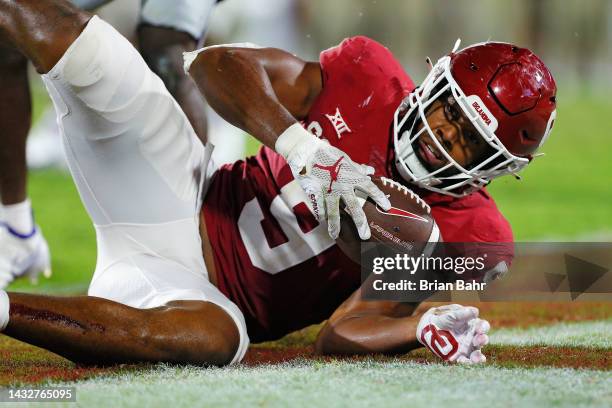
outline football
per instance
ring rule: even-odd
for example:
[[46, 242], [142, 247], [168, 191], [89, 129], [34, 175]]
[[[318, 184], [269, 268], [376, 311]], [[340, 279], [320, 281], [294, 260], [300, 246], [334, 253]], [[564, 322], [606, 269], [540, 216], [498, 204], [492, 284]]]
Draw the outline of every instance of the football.
[[360, 240], [356, 227], [346, 210], [342, 210], [340, 235], [336, 241], [340, 249], [355, 262], [360, 263], [361, 257], [361, 244], [366, 242], [386, 244], [394, 250], [411, 255], [417, 256], [423, 253], [431, 253], [436, 244], [441, 241], [440, 231], [431, 214], [431, 209], [420, 197], [405, 186], [393, 180], [383, 177], [372, 177], [372, 181], [388, 196], [392, 206], [391, 210], [385, 211], [378, 206], [370, 199], [362, 199], [362, 206], [368, 221], [371, 231], [371, 239], [364, 241]]

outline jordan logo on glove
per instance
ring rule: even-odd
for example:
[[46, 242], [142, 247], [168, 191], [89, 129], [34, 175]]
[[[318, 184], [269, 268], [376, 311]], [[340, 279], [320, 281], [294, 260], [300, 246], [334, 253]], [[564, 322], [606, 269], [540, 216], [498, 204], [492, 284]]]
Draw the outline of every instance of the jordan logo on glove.
[[328, 224], [328, 233], [334, 240], [339, 236], [340, 228], [340, 201], [344, 202], [347, 214], [353, 219], [359, 235], [362, 240], [370, 239], [371, 233], [364, 211], [356, 195], [356, 189], [368, 197], [385, 210], [389, 210], [391, 205], [388, 199], [372, 181], [369, 176], [374, 173], [374, 169], [369, 166], [355, 163], [344, 152], [306, 131], [300, 124], [296, 123], [285, 130], [278, 138], [275, 144], [276, 151], [283, 156], [289, 165], [294, 176], [306, 194], [313, 202], [313, 207], [324, 209]]
[[344, 158], [345, 157], [340, 157], [334, 164], [330, 166], [326, 166], [319, 164], [314, 164], [313, 167], [321, 169], [329, 172], [330, 174], [330, 183], [327, 192], [330, 193], [332, 192], [332, 186], [333, 182], [337, 181], [340, 169], [342, 163], [340, 163]]

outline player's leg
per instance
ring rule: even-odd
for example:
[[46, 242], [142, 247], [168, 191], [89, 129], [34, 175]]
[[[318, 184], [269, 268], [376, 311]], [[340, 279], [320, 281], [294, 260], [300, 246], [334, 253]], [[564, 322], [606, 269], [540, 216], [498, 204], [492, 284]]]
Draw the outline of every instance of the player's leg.
[[47, 245], [39, 228], [35, 228], [30, 202], [27, 198], [26, 187], [26, 141], [31, 119], [31, 105], [27, 69], [27, 59], [19, 52], [0, 43], [0, 198], [0, 288], [6, 287], [15, 278], [27, 275], [34, 280], [40, 272], [50, 275], [50, 263]]
[[[201, 252], [197, 215], [205, 152], [183, 113], [158, 78], [149, 69], [130, 43], [105, 22], [95, 17], [87, 22], [88, 15], [73, 8], [66, 2], [21, 2], [23, 8], [4, 7], [8, 2], [0, 2], [0, 26], [23, 52], [36, 61], [43, 78], [55, 105], [70, 168], [84, 203], [96, 226], [99, 252], [96, 271], [89, 294], [141, 309], [153, 308], [185, 300], [216, 305], [239, 333], [240, 346], [234, 350], [236, 360], [242, 358], [249, 342], [241, 311], [213, 286], [208, 280]], [[183, 331], [172, 332], [159, 332], [160, 341], [172, 337], [167, 353], [177, 352], [175, 361], [185, 361], [175, 343], [207, 333]], [[47, 51], [39, 39], [29, 37], [39, 24], [64, 30], [62, 35], [48, 29], [50, 37], [58, 36]], [[219, 330], [216, 315], [208, 319], [203, 311], [197, 317], [201, 325], [212, 331]], [[61, 26], [61, 20], [70, 18], [85, 22], [76, 29]], [[132, 321], [122, 322], [117, 314], [117, 330], [126, 330]], [[21, 20], [27, 29], [15, 28], [15, 20]], [[68, 339], [64, 345], [68, 346], [79, 339]], [[17, 38], [20, 31], [26, 38]], [[35, 18], [26, 19], [28, 13]]]
[[141, 54], [149, 66], [162, 80], [167, 88], [177, 101], [187, 116], [198, 136], [204, 144], [207, 140], [207, 122], [205, 112], [205, 102], [192, 79], [184, 73], [182, 52], [194, 50], [204, 37], [210, 15], [217, 0], [177, 0], [170, 5], [166, 0], [144, 0], [141, 15], [141, 20], [138, 30], [138, 40]]
[[26, 198], [26, 137], [30, 128], [31, 116], [31, 105], [27, 72], [27, 59], [20, 53], [13, 49], [4, 47], [0, 43], [0, 87], [2, 91], [0, 95], [0, 194], [3, 205], [12, 205], [24, 202]]
[[[83, 296], [79, 297], [54, 297], [13, 293], [9, 293], [10, 303], [10, 313], [8, 323], [3, 333], [16, 339], [50, 350], [75, 362], [100, 364], [138, 362], [163, 362], [214, 365], [222, 365], [230, 363], [236, 354], [240, 339], [240, 335], [232, 318], [220, 307], [210, 302], [192, 301], [175, 301], [156, 308], [138, 309], [100, 298]], [[3, 306], [0, 298], [0, 315]]]

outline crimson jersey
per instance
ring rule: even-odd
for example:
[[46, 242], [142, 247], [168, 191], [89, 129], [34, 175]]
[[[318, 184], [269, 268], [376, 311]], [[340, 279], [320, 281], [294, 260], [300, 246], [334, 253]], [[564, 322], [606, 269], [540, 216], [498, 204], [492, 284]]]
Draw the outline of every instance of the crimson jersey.
[[[220, 168], [214, 176], [204, 201], [203, 212], [214, 256], [219, 289], [238, 305], [244, 314], [251, 340], [255, 342], [278, 338], [292, 331], [328, 318], [338, 306], [360, 286], [360, 269], [342, 253], [328, 235], [326, 224], [317, 222], [308, 200], [282, 157], [269, 148], [263, 147], [256, 156]], [[392, 125], [395, 110], [403, 98], [414, 88], [414, 84], [388, 49], [373, 40], [360, 36], [345, 40], [338, 46], [322, 52], [320, 58], [323, 77], [323, 88], [303, 124], [308, 130], [344, 151], [356, 162], [372, 164], [377, 174], [398, 179], [393, 170]], [[482, 191], [460, 199], [434, 194], [424, 194], [446, 242], [512, 242], [512, 235], [508, 224], [486, 192]]]

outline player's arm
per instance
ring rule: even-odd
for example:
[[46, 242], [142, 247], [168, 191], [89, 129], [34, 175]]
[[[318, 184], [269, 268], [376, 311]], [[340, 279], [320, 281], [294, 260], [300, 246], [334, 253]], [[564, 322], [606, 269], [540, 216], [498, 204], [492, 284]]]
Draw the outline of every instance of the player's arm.
[[340, 200], [345, 203], [362, 239], [369, 239], [370, 231], [365, 215], [355, 194], [356, 189], [362, 191], [384, 209], [391, 208], [388, 199], [374, 184], [368, 176], [374, 172], [373, 168], [355, 163], [343, 152], [306, 131], [297, 121], [305, 117], [322, 88], [321, 69], [320, 64], [305, 61], [281, 50], [269, 48], [250, 48], [242, 46], [217, 46], [186, 54], [186, 68], [213, 109], [229, 122], [249, 133], [284, 157], [289, 165], [294, 176], [317, 208], [323, 209], [328, 222], [328, 231], [333, 240], [338, 237], [340, 229]]
[[[321, 330], [316, 341], [316, 351], [321, 354], [361, 354], [380, 353], [389, 354], [404, 353], [424, 345], [436, 355], [446, 361], [462, 363], [481, 363], [487, 360], [480, 350], [489, 342], [487, 334], [490, 327], [488, 321], [478, 318], [478, 309], [454, 304], [431, 308], [423, 313], [416, 309], [418, 304], [386, 301], [364, 301], [361, 287], [336, 310]], [[364, 285], [372, 284], [367, 281]]]
[[319, 332], [315, 345], [316, 352], [320, 354], [361, 354], [380, 353], [389, 354], [404, 353], [421, 346], [416, 337], [416, 329], [421, 315], [413, 315], [417, 307], [417, 303], [404, 303], [388, 301], [366, 301], [362, 299], [362, 289], [360, 288], [338, 307]]
[[209, 47], [198, 53], [188, 69], [190, 74], [213, 109], [228, 122], [248, 132], [269, 147], [274, 148], [277, 138], [289, 127], [306, 116], [312, 104], [322, 89], [321, 68], [319, 62], [307, 62], [287, 52], [273, 48], [251, 48], [230, 45]]

